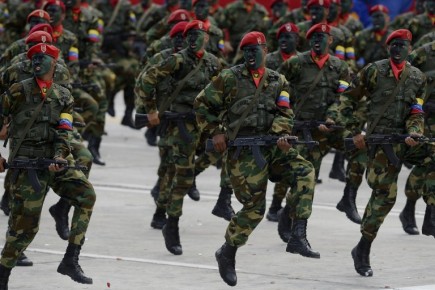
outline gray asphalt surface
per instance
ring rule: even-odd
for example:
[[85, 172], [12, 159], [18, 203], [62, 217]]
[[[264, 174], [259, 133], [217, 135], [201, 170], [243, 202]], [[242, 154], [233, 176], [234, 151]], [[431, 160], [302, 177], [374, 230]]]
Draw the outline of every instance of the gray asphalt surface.
[[[74, 289], [116, 290], [149, 289], [201, 289], [214, 290], [231, 288], [220, 279], [214, 254], [223, 242], [227, 222], [210, 214], [219, 193], [219, 171], [211, 167], [197, 178], [197, 186], [201, 193], [201, 201], [195, 202], [186, 197], [183, 215], [180, 222], [180, 233], [184, 254], [176, 257], [166, 250], [161, 231], [150, 228], [150, 223], [155, 207], [149, 192], [156, 180], [156, 171], [159, 161], [157, 147], [148, 147], [143, 136], [144, 130], [138, 131], [120, 125], [123, 112], [122, 96], [118, 95], [116, 101], [116, 118], [107, 116], [107, 135], [103, 139], [101, 152], [108, 165], [104, 167], [94, 165], [90, 179], [97, 191], [97, 201], [81, 257], [80, 263], [85, 273], [94, 279], [93, 285], [81, 285], [55, 272], [68, 243], [57, 237], [54, 222], [47, 209], [59, 199], [52, 191], [48, 193], [42, 215], [39, 233], [27, 251], [27, 256], [34, 261], [34, 267], [16, 267], [10, 277], [9, 289], [31, 290]], [[372, 248], [371, 261], [375, 276], [368, 278], [361, 277], [355, 272], [350, 252], [360, 238], [359, 226], [351, 222], [334, 207], [341, 197], [344, 184], [328, 177], [334, 155], [330, 154], [325, 158], [320, 176], [324, 183], [317, 186], [312, 216], [308, 224], [308, 238], [313, 249], [321, 253], [321, 259], [311, 259], [285, 252], [286, 245], [280, 239], [277, 233], [277, 224], [264, 219], [251, 236], [247, 245], [238, 250], [236, 262], [238, 281], [237, 289], [298, 289], [407, 289], [422, 290], [435, 289], [434, 260], [434, 238], [421, 235], [410, 236], [403, 232], [398, 216], [405, 203], [403, 189], [409, 170], [404, 167], [399, 178], [399, 192], [396, 205], [386, 219]], [[359, 193], [357, 200], [359, 211], [362, 216], [370, 191], [365, 183]], [[425, 207], [423, 200], [417, 203], [417, 223], [421, 229]], [[0, 214], [0, 232], [5, 232], [7, 225], [7, 217]], [[273, 183], [268, 188], [268, 207], [272, 198]], [[238, 210], [241, 206], [233, 197], [233, 207]], [[5, 241], [1, 236], [0, 243]], [[4, 148], [2, 154], [7, 154]], [[4, 174], [0, 178], [3, 182]]]

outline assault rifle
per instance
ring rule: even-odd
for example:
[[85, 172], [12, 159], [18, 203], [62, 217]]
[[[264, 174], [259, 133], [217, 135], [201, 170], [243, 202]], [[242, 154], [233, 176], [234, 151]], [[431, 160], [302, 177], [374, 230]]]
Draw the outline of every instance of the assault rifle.
[[[232, 157], [233, 160], [237, 160], [243, 147], [249, 147], [253, 154], [256, 163], [260, 168], [264, 168], [267, 163], [262, 154], [260, 150], [260, 146], [276, 146], [278, 139], [283, 136], [279, 136], [265, 135], [266, 136], [244, 137], [236, 138], [235, 140], [227, 142], [227, 147], [237, 147], [236, 151]], [[299, 141], [295, 135], [286, 137], [287, 142], [293, 145], [300, 145], [313, 146], [318, 145], [318, 141]], [[206, 152], [213, 152], [214, 150], [213, 139], [207, 139], [205, 148]]]
[[[396, 167], [399, 168], [402, 163], [395, 153], [393, 149], [393, 144], [398, 144], [405, 143], [405, 139], [408, 137], [412, 137], [416, 141], [422, 143], [426, 143], [435, 142], [435, 138], [429, 138], [425, 136], [417, 137], [413, 137], [407, 134], [393, 134], [387, 135], [377, 134], [373, 134], [366, 138], [366, 143], [369, 148], [369, 153], [373, 158], [376, 151], [377, 146], [381, 146], [382, 149], [387, 156], [388, 160]], [[344, 141], [345, 151], [351, 151], [357, 149], [353, 141], [353, 138], [345, 138]]]
[[[306, 141], [313, 141], [311, 131], [311, 129], [318, 128], [319, 125], [324, 125], [328, 128], [333, 129], [345, 129], [343, 128], [345, 127], [325, 122], [323, 121], [318, 121], [314, 120], [304, 121], [294, 120], [293, 132], [297, 133], [295, 132], [301, 131], [304, 139]], [[307, 145], [310, 150], [313, 148], [313, 145]]]
[[[195, 120], [195, 114], [193, 111], [185, 113], [179, 113], [168, 111], [166, 111], [162, 114], [158, 114], [161, 121], [161, 126], [160, 131], [165, 133], [167, 126], [167, 122], [163, 121], [173, 122], [177, 122], [177, 126], [180, 131], [181, 138], [187, 143], [191, 143], [193, 139], [191, 135], [189, 134], [185, 124], [185, 120]], [[145, 127], [149, 125], [148, 114], [143, 114], [135, 113], [135, 127], [139, 129]]]
[[[52, 164], [59, 165], [65, 169], [71, 169], [85, 171], [89, 169], [85, 166], [77, 165], [73, 166], [69, 166], [67, 160], [60, 160], [44, 158], [28, 159], [16, 158], [9, 163], [4, 163], [5, 169], [23, 169], [27, 170], [29, 180], [31, 184], [35, 191], [40, 191], [42, 188], [37, 175], [36, 170], [46, 170]], [[11, 179], [15, 181], [19, 172], [18, 170], [13, 174], [17, 174]]]

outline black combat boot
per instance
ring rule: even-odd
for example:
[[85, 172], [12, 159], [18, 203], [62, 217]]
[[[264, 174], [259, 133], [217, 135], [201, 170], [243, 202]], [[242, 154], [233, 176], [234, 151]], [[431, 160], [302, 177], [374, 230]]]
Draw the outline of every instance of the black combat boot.
[[112, 91], [111, 91], [109, 92], [108, 93], [108, 107], [107, 112], [110, 116], [115, 117], [114, 98], [115, 100], [116, 92]]
[[33, 266], [33, 262], [24, 254], [24, 251], [18, 258], [16, 265], [17, 266]]
[[0, 202], [0, 208], [6, 216], [9, 216], [10, 212], [9, 199], [9, 194], [8, 190], [5, 190], [5, 191]]
[[406, 205], [405, 206], [401, 213], [400, 212], [399, 218], [402, 224], [403, 230], [410, 235], [419, 235], [419, 231], [416, 224], [415, 215], [415, 209], [416, 201], [414, 201], [407, 199]]
[[290, 207], [291, 206], [287, 205], [281, 210], [279, 221], [278, 219], [278, 233], [283, 242], [287, 243], [289, 241], [291, 233], [292, 224], [292, 220], [290, 217]]
[[164, 237], [166, 247], [168, 251], [175, 255], [181, 255], [182, 253], [182, 247], [180, 242], [179, 229], [178, 222], [179, 224], [179, 218], [177, 217], [168, 216], [167, 222], [165, 223], [167, 224], [163, 226], [162, 232]]
[[8, 282], [10, 274], [12, 269], [10, 268], [8, 268], [0, 264], [0, 290], [8, 290]]
[[136, 127], [132, 116], [133, 112], [132, 110], [126, 110], [124, 114], [124, 116], [121, 122], [121, 125], [127, 126], [133, 129], [139, 129], [137, 128]]
[[101, 137], [91, 136], [89, 138], [88, 149], [91, 153], [93, 158], [93, 163], [103, 166], [107, 164], [102, 160], [102, 159], [100, 155], [99, 150], [102, 138]]
[[54, 218], [56, 226], [56, 230], [60, 238], [64, 240], [68, 240], [70, 232], [69, 227], [69, 218], [68, 216], [71, 205], [65, 200], [61, 198], [60, 198], [58, 202], [50, 207], [49, 211], [52, 217]]
[[356, 271], [362, 276], [369, 277], [369, 276], [373, 276], [373, 272], [370, 265], [370, 251], [372, 242], [363, 237], [361, 237], [361, 239], [357, 245], [357, 246], [352, 249], [351, 254], [354, 261], [354, 266]]
[[124, 99], [126, 107], [125, 110], [124, 116], [121, 122], [122, 125], [127, 126], [133, 129], [140, 129], [135, 126], [134, 121], [132, 115], [133, 115], [133, 111], [135, 107], [134, 100], [134, 87], [129, 84], [127, 84], [124, 88]]
[[69, 243], [65, 254], [63, 259], [58, 267], [57, 272], [61, 274], [69, 276], [73, 280], [79, 283], [86, 284], [92, 284], [93, 282], [92, 278], [86, 277], [81, 267], [78, 262], [79, 262], [79, 258], [81, 247], [80, 245], [76, 245], [71, 243]]
[[221, 187], [221, 188], [218, 199], [212, 211], [212, 214], [218, 217], [224, 218], [225, 220], [230, 221], [232, 217], [233, 217], [235, 213], [231, 205], [231, 197], [233, 192], [231, 188], [225, 187]]
[[223, 246], [216, 251], [215, 256], [218, 263], [219, 271], [221, 278], [230, 286], [235, 286], [237, 283], [237, 278], [235, 268], [235, 258], [237, 247], [229, 245], [228, 243], [224, 243]]
[[287, 246], [286, 251], [292, 253], [297, 253], [303, 256], [311, 258], [320, 258], [320, 253], [313, 251], [307, 239], [306, 234], [307, 223], [307, 219], [294, 219], [290, 237]]
[[427, 205], [426, 208], [423, 225], [422, 228], [422, 234], [429, 236], [434, 236], [435, 238], [435, 206], [431, 206]]
[[346, 175], [344, 167], [344, 163], [345, 157], [343, 153], [339, 151], [336, 151], [335, 154], [332, 167], [329, 176], [332, 179], [337, 179], [342, 182], [346, 182]]
[[274, 222], [278, 222], [278, 211], [282, 208], [281, 204], [282, 200], [276, 196], [274, 194], [273, 199], [271, 205], [268, 212], [266, 216], [267, 220]]
[[165, 224], [166, 224], [167, 220], [166, 216], [166, 212], [165, 208], [161, 208], [157, 207], [152, 219], [151, 223], [151, 227], [155, 229], [162, 229]]
[[144, 135], [148, 145], [151, 146], [157, 146], [157, 126], [153, 126], [155, 127], [147, 128], [147, 129]]
[[188, 196], [193, 200], [195, 201], [199, 201], [200, 199], [200, 193], [197, 188], [196, 186], [196, 182], [194, 179], [192, 187], [190, 188], [188, 192]]
[[361, 217], [359, 216], [357, 208], [355, 202], [357, 193], [357, 189], [353, 188], [348, 185], [346, 185], [344, 191], [343, 197], [342, 198], [339, 202], [336, 207], [339, 211], [344, 212], [349, 219], [355, 223], [360, 224], [361, 224]]

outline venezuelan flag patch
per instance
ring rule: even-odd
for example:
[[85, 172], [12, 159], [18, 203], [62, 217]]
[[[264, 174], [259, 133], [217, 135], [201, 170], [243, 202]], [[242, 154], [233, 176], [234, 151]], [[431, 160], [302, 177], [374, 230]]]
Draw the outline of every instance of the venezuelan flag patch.
[[353, 59], [354, 61], [355, 57], [355, 51], [353, 47], [347, 47], [345, 53], [346, 51], [346, 58], [349, 59]]
[[219, 39], [218, 46], [219, 50], [223, 51], [224, 49], [224, 41], [222, 38], [220, 41]]
[[341, 93], [345, 91], [349, 86], [349, 83], [345, 81], [341, 80], [339, 80], [339, 86], [337, 90], [337, 93]]
[[345, 48], [342, 46], [337, 46], [335, 52], [335, 56], [342, 60], [346, 59], [345, 58]]
[[281, 91], [280, 95], [277, 100], [276, 103], [279, 107], [290, 108], [290, 104], [289, 93], [285, 91]]
[[74, 47], [71, 47], [69, 51], [68, 56], [69, 61], [77, 61], [79, 58], [79, 53], [78, 48]]
[[100, 40], [100, 34], [98, 30], [92, 29], [88, 31], [88, 40], [92, 42], [99, 42]]
[[65, 113], [61, 113], [59, 122], [57, 128], [57, 129], [66, 130], [72, 130], [72, 124], [73, 118], [71, 114]]
[[98, 19], [97, 30], [98, 30], [100, 34], [102, 34], [104, 30], [104, 21], [102, 19]]
[[410, 114], [420, 114], [424, 113], [423, 109], [422, 105], [423, 107], [423, 99], [419, 98], [417, 98], [417, 104], [415, 104], [411, 106], [411, 110]]

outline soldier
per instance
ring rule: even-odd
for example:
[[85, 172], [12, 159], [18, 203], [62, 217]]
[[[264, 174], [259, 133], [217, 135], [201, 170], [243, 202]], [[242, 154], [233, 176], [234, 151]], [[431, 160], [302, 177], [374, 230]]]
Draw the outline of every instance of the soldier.
[[[265, 61], [267, 52], [265, 35], [255, 31], [244, 35], [239, 47], [244, 53], [245, 63], [225, 70], [198, 95], [195, 101], [195, 109], [198, 123], [202, 131], [213, 137], [214, 148], [218, 152], [224, 152], [227, 148], [226, 141], [240, 137], [256, 135], [272, 135], [285, 136], [291, 133], [292, 125], [292, 114], [288, 97], [288, 82], [276, 72], [265, 67]], [[307, 257], [320, 258], [320, 254], [312, 250], [306, 238], [307, 220], [310, 216], [314, 189], [314, 171], [312, 165], [298, 154], [282, 136], [275, 146], [261, 148], [261, 152], [266, 160], [265, 167], [255, 166], [252, 150], [242, 150], [237, 158], [228, 158], [226, 164], [234, 191], [237, 198], [243, 207], [231, 220], [227, 228], [225, 237], [226, 241], [215, 254], [221, 278], [230, 286], [234, 286], [238, 283], [235, 268], [235, 257], [237, 249], [246, 243], [249, 236], [264, 216], [267, 181], [281, 179], [293, 189], [287, 197], [287, 202], [293, 209], [291, 215], [293, 219], [292, 236], [285, 251], [300, 254]], [[235, 147], [229, 147], [228, 156], [235, 154]], [[224, 111], [225, 119], [220, 117]], [[248, 105], [257, 104], [256, 108]]]
[[[10, 135], [11, 142], [9, 162], [13, 162], [17, 159], [51, 158], [60, 161], [66, 161], [73, 166], [74, 161], [70, 151], [68, 136], [72, 128], [72, 112], [73, 100], [69, 91], [53, 82], [53, 76], [59, 51], [56, 47], [45, 44], [39, 44], [32, 47], [28, 52], [28, 56], [32, 61], [35, 77], [15, 84], [2, 96], [2, 124], [4, 118], [11, 118], [12, 123]], [[3, 248], [0, 263], [0, 289], [7, 289], [9, 276], [16, 263], [18, 257], [29, 245], [37, 233], [43, 203], [48, 186], [58, 194], [70, 200], [76, 208], [73, 220], [71, 233], [68, 246], [64, 257], [57, 270], [61, 274], [70, 276], [76, 282], [87, 284], [92, 284], [92, 279], [85, 276], [78, 262], [80, 251], [85, 239], [85, 234], [89, 223], [96, 197], [92, 186], [81, 171], [73, 169], [65, 169], [60, 165], [52, 163], [47, 169], [35, 172], [43, 187], [37, 188], [28, 180], [29, 170], [8, 169], [16, 172], [16, 182], [12, 187], [12, 192], [14, 196], [5, 246]], [[6, 159], [1, 158], [0, 172], [4, 172]], [[54, 130], [56, 136], [48, 136], [43, 133]], [[46, 117], [35, 122], [39, 112]]]
[[[183, 199], [193, 185], [194, 175], [194, 159], [197, 145], [200, 136], [196, 122], [188, 116], [192, 114], [193, 106], [193, 101], [196, 96], [213, 77], [217, 75], [221, 67], [217, 58], [204, 49], [208, 40], [208, 35], [204, 23], [198, 20], [193, 20], [185, 27], [184, 34], [187, 39], [188, 47], [172, 55], [163, 62], [150, 68], [142, 77], [140, 81], [141, 94], [139, 103], [145, 106], [151, 126], [159, 125], [160, 120], [159, 115], [168, 110], [185, 116], [184, 120], [169, 124], [167, 131], [168, 136], [171, 140], [173, 159], [175, 166], [175, 172], [170, 191], [170, 197], [167, 208], [168, 220], [162, 230], [167, 250], [175, 255], [182, 255], [182, 249], [179, 234], [179, 219], [182, 214]], [[164, 100], [164, 104], [158, 108], [152, 93], [160, 81], [169, 76], [174, 79], [176, 88], [172, 91], [171, 95]], [[184, 127], [175, 125], [180, 122], [184, 123]]]
[[388, 56], [385, 42], [388, 36], [392, 31], [389, 27], [389, 11], [387, 7], [383, 5], [375, 5], [370, 10], [370, 14], [372, 18], [373, 27], [364, 29], [364, 30], [356, 34], [355, 39], [355, 53], [358, 67], [361, 68], [370, 63], [386, 58]]
[[393, 21], [390, 24], [390, 28], [394, 30], [407, 27], [409, 26], [409, 21], [418, 15], [422, 14], [426, 11], [425, 10], [424, 4], [426, 0], [416, 0], [415, 2], [415, 6], [413, 10], [399, 15], [395, 17]]
[[175, 10], [179, 9], [179, 0], [165, 0], [164, 3], [166, 4], [159, 6], [152, 6], [147, 12], [138, 22], [136, 30], [137, 30], [139, 34], [142, 39], [146, 39], [145, 34], [150, 28], [166, 16]]
[[[343, 131], [331, 129], [326, 127], [335, 124], [330, 118], [330, 112], [337, 105], [339, 94], [346, 90], [349, 84], [350, 78], [348, 67], [346, 63], [336, 57], [329, 54], [329, 47], [332, 41], [331, 28], [328, 24], [316, 24], [310, 28], [306, 35], [308, 41], [310, 42], [311, 50], [303, 53], [284, 62], [278, 71], [284, 75], [289, 82], [294, 94], [292, 101], [296, 121], [320, 121], [326, 123], [314, 128], [309, 128], [309, 133], [312, 139], [319, 142], [319, 145], [313, 148], [297, 148], [302, 156], [312, 163], [318, 177], [323, 157], [333, 148], [343, 151]], [[289, 234], [288, 229], [285, 225], [289, 222], [287, 215], [282, 214], [279, 222], [278, 229], [279, 234], [283, 241], [287, 242]], [[296, 132], [298, 137], [302, 138], [306, 138], [303, 133], [303, 128], [299, 128]], [[289, 210], [285, 207], [283, 213]]]
[[[265, 7], [259, 4], [254, 0], [238, 0], [226, 6], [220, 17], [216, 19], [219, 27], [224, 30], [225, 40], [225, 50], [228, 54], [228, 61], [231, 63], [236, 54], [240, 41], [244, 34], [253, 30], [264, 31], [268, 28], [268, 12]], [[239, 57], [235, 60], [236, 62]]]
[[[295, 24], [291, 23], [286, 23], [281, 26], [277, 32], [276, 37], [278, 40], [279, 46], [279, 50], [267, 54], [266, 58], [266, 62], [265, 66], [272, 70], [276, 70], [280, 67], [282, 63], [298, 53], [296, 50], [299, 40], [299, 29]], [[267, 213], [266, 217], [269, 221], [278, 222], [278, 211], [282, 208], [281, 204], [287, 192], [288, 187], [282, 186], [279, 182], [275, 185], [272, 202]]]
[[[377, 134], [404, 134], [408, 135], [403, 143], [392, 144], [390, 154], [395, 154], [399, 159], [421, 167], [422, 180], [424, 184], [422, 194], [426, 203], [433, 209], [435, 202], [435, 198], [433, 189], [435, 185], [434, 168], [435, 164], [433, 143], [418, 142], [412, 138], [422, 136], [424, 128], [424, 117], [422, 106], [425, 95], [426, 78], [422, 72], [405, 61], [411, 51], [412, 34], [407, 29], [400, 29], [391, 33], [386, 40], [390, 58], [371, 63], [362, 69], [352, 83], [352, 88], [342, 95], [340, 105], [338, 109], [343, 120], [352, 120], [353, 109], [360, 98], [366, 96], [368, 105], [367, 118], [368, 122], [366, 135]], [[397, 178], [401, 167], [393, 164], [388, 157], [387, 148], [370, 144], [368, 145], [369, 157], [367, 179], [369, 185], [372, 190], [372, 194], [366, 207], [361, 226], [361, 232], [362, 236], [358, 244], [352, 249], [352, 256], [356, 272], [365, 277], [374, 275], [370, 263], [370, 251], [372, 243], [376, 237], [379, 229], [388, 213], [394, 205], [397, 193]], [[354, 126], [348, 126], [352, 130], [355, 146], [362, 150], [367, 146], [359, 128]], [[427, 217], [435, 221], [435, 214]]]
[[19, 1], [19, 5], [12, 5], [11, 1], [7, 1], [8, 9], [8, 15], [9, 13], [8, 19], [5, 23], [5, 38], [4, 40], [8, 46], [17, 40], [25, 36], [26, 28], [26, 22], [23, 21], [31, 12], [38, 8], [37, 1], [30, 0], [25, 2]]
[[347, 27], [352, 33], [354, 35], [358, 32], [364, 29], [363, 25], [355, 15], [351, 13], [351, 12], [353, 5], [353, 0], [341, 0], [341, 6], [342, 8], [340, 16], [340, 24], [341, 24]]
[[[434, 87], [435, 83], [435, 41], [424, 45], [412, 52], [408, 58], [411, 64], [421, 70], [427, 76], [428, 82], [426, 97], [423, 107], [425, 114], [425, 120], [424, 135], [427, 136], [434, 137], [435, 127], [435, 91]], [[419, 166], [415, 166], [408, 177], [405, 187], [405, 192], [407, 199], [406, 205], [399, 216], [403, 228], [405, 232], [411, 235], [418, 235], [419, 233], [415, 218], [415, 207], [416, 201], [420, 198], [420, 194], [423, 190], [422, 186], [424, 183], [422, 179], [424, 175], [424, 168]], [[431, 213], [431, 207], [427, 206], [424, 220], [422, 228], [422, 233], [425, 235], [431, 235], [435, 237], [435, 226], [430, 219]]]
[[[175, 169], [172, 161], [171, 146], [167, 137], [166, 130], [162, 129], [163, 124], [147, 129], [147, 132], [153, 130], [160, 136], [158, 144], [160, 159], [160, 163], [157, 171], [158, 179], [155, 186], [150, 192], [153, 197], [156, 205], [156, 209], [151, 222], [151, 227], [157, 229], [162, 229], [167, 220], [166, 215], [166, 209], [168, 201], [170, 189], [170, 184], [174, 174]], [[171, 54], [179, 52], [187, 46], [183, 34], [188, 22], [186, 21], [180, 21], [172, 27], [169, 35], [172, 40], [173, 47], [158, 53], [148, 60], [146, 66], [139, 75], [136, 82], [135, 92], [138, 99], [142, 97], [142, 91], [140, 87], [140, 81], [148, 69], [154, 65], [156, 65], [170, 57]], [[160, 84], [156, 87], [155, 98], [159, 108], [163, 103], [165, 96], [170, 95], [172, 86], [171, 82], [172, 78], [168, 77], [158, 83]], [[136, 112], [141, 112], [146, 109], [143, 107], [138, 107]]]
[[435, 41], [435, 31], [433, 31], [428, 33], [423, 36], [416, 42], [415, 43], [413, 47], [416, 49], [430, 42]]
[[433, 32], [434, 28], [434, 22], [433, 18], [435, 14], [435, 0], [426, 0], [424, 4], [425, 9], [425, 13], [423, 13], [412, 18], [409, 23], [409, 29], [413, 35], [413, 43], [417, 42], [422, 37], [429, 32]]

